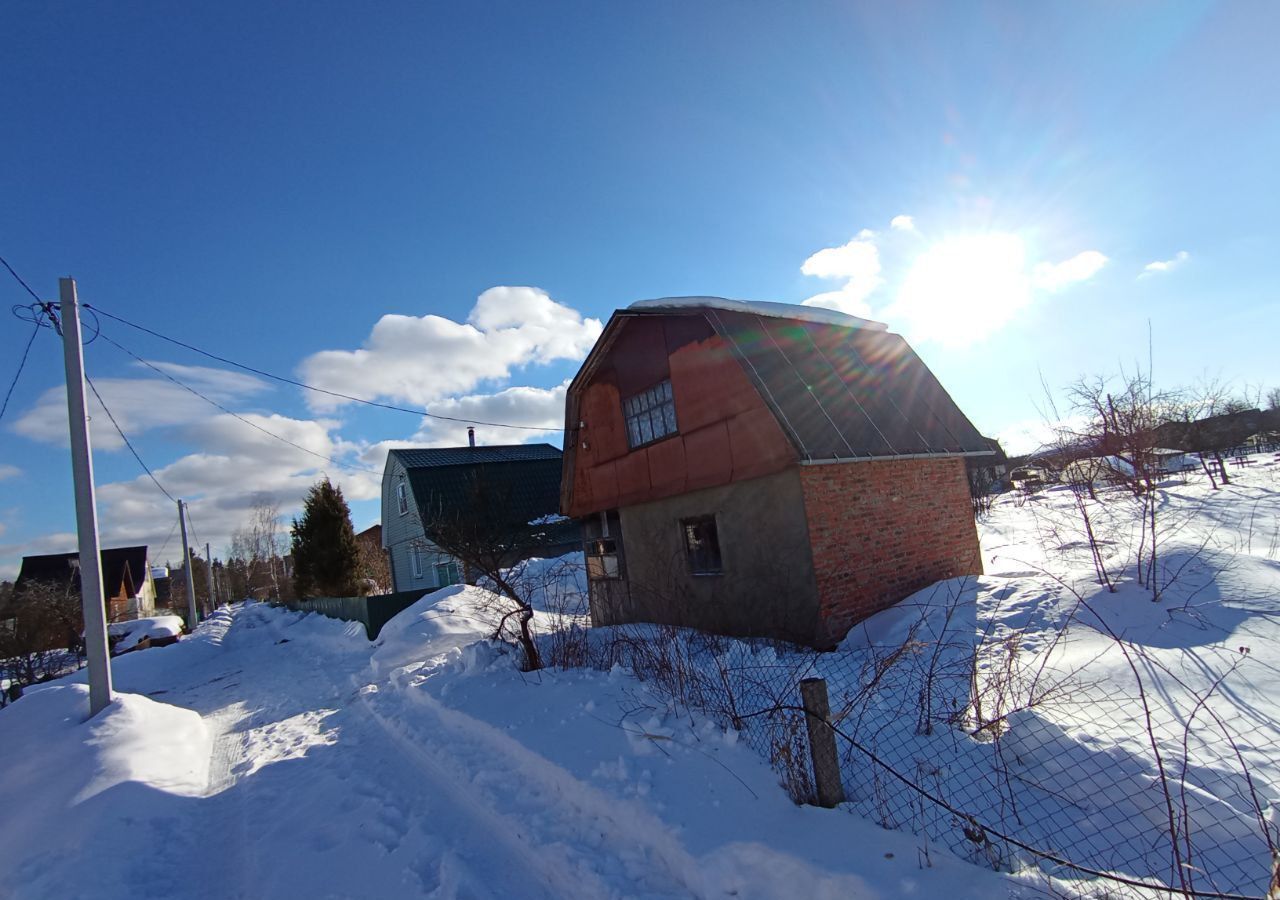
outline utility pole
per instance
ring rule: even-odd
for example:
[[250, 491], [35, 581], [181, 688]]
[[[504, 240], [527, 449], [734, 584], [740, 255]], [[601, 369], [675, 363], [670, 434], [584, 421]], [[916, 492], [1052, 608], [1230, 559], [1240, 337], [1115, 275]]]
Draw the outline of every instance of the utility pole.
[[206, 565], [208, 602], [210, 611], [217, 609], [212, 559], [209, 543], [206, 543]]
[[81, 333], [76, 285], [73, 278], [61, 278], [59, 287], [69, 426], [77, 523], [79, 568], [90, 693], [90, 717], [94, 716], [112, 702], [112, 683], [108, 647], [106, 620], [88, 414], [86, 404]]
[[187, 626], [190, 631], [194, 631], [199, 621], [194, 590], [192, 558], [188, 542], [185, 512], [185, 503], [181, 500], [177, 501], [183, 549], [184, 553], [184, 580], [186, 587], [188, 606], [188, 615]]

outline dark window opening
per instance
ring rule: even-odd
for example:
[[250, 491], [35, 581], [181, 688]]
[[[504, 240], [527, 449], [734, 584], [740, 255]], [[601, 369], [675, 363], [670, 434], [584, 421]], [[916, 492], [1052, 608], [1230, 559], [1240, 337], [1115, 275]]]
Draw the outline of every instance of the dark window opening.
[[686, 551], [691, 573], [695, 575], [713, 575], [722, 574], [723, 568], [715, 516], [705, 516], [681, 520]]
[[632, 449], [661, 439], [677, 432], [677, 425], [670, 379], [623, 400], [623, 409], [629, 443]]
[[613, 580], [622, 578], [616, 538], [601, 538], [587, 542], [585, 550], [588, 577], [592, 580]]

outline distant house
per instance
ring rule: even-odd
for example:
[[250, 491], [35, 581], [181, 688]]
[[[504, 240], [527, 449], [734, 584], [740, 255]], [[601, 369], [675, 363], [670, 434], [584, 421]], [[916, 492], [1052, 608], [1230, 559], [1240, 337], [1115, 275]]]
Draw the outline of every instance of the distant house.
[[983, 437], [983, 441], [992, 452], [990, 456], [971, 456], [966, 458], [966, 466], [971, 488], [975, 492], [980, 490], [984, 493], [1004, 488], [1008, 471], [1008, 459], [997, 439]]
[[877, 323], [819, 309], [704, 298], [678, 298], [640, 303], [615, 313], [568, 390], [561, 512], [581, 521], [586, 545], [592, 619], [598, 625], [652, 620], [729, 634], [777, 637], [822, 647], [837, 643], [853, 624], [942, 578], [982, 572], [964, 458], [993, 455], [989, 446], [906, 342]]
[[[382, 544], [389, 556], [393, 592], [442, 587], [470, 579], [462, 562], [446, 554], [428, 538], [427, 522], [479, 514], [477, 491], [483, 489], [487, 496], [501, 498], [502, 515], [509, 517], [514, 528], [557, 517], [561, 471], [561, 450], [549, 444], [526, 444], [390, 450], [384, 471], [382, 487]], [[581, 546], [576, 524], [551, 522], [540, 530], [538, 544], [512, 550], [512, 563], [531, 554], [556, 555]]]
[[[148, 559], [147, 546], [141, 546], [107, 549], [101, 551], [101, 568], [108, 622], [119, 622], [153, 615], [155, 611], [156, 589]], [[25, 585], [34, 582], [45, 582], [79, 591], [80, 585], [79, 555], [74, 553], [67, 553], [24, 557], [15, 587], [15, 594], [20, 594]]]

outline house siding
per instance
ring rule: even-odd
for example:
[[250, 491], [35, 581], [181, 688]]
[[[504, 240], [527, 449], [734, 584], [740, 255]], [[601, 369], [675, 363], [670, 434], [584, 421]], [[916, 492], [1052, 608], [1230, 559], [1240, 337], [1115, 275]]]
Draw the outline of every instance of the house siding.
[[[440, 551], [426, 539], [424, 526], [404, 466], [393, 456], [388, 459], [382, 483], [382, 541], [388, 555], [393, 584], [392, 593], [425, 588], [433, 589], [439, 586], [434, 566], [439, 563], [451, 561], [452, 557]], [[400, 515], [396, 486], [403, 478], [409, 498], [409, 512]], [[423, 548], [421, 576], [415, 576], [412, 568], [411, 549], [415, 544]]]
[[[818, 594], [807, 536], [800, 473], [794, 468], [780, 473], [621, 508], [620, 519], [625, 581], [592, 583], [592, 614], [595, 625], [645, 622], [676, 624], [736, 636], [766, 636], [813, 644], [818, 617]], [[689, 572], [680, 520], [714, 514], [723, 565], [723, 575], [694, 575]], [[583, 533], [591, 537], [598, 529], [594, 521], [585, 520]]]
[[[796, 462], [797, 454], [725, 342], [700, 317], [642, 318], [630, 322], [591, 381], [581, 390], [580, 419], [586, 425], [578, 430], [573, 467], [564, 477], [573, 479], [572, 504], [562, 512], [576, 519], [601, 510], [648, 502], [780, 472]], [[676, 434], [632, 450], [627, 439], [622, 400], [669, 378], [671, 382], [678, 430]]]
[[819, 646], [834, 646], [855, 623], [942, 579], [983, 573], [977, 534], [970, 504], [964, 460], [957, 457], [802, 466], [799, 472], [820, 606]]

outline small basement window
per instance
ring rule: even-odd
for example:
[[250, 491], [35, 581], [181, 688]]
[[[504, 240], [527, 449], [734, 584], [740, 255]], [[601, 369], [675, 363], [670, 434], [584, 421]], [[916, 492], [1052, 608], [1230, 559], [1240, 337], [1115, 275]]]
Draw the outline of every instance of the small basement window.
[[615, 580], [621, 578], [621, 573], [616, 538], [601, 538], [587, 542], [585, 552], [588, 578], [592, 580]]
[[623, 409], [629, 443], [632, 449], [661, 439], [677, 432], [677, 425], [671, 383], [668, 379], [648, 389], [623, 400]]
[[698, 575], [722, 575], [723, 569], [715, 517], [713, 515], [680, 520], [691, 574]]

